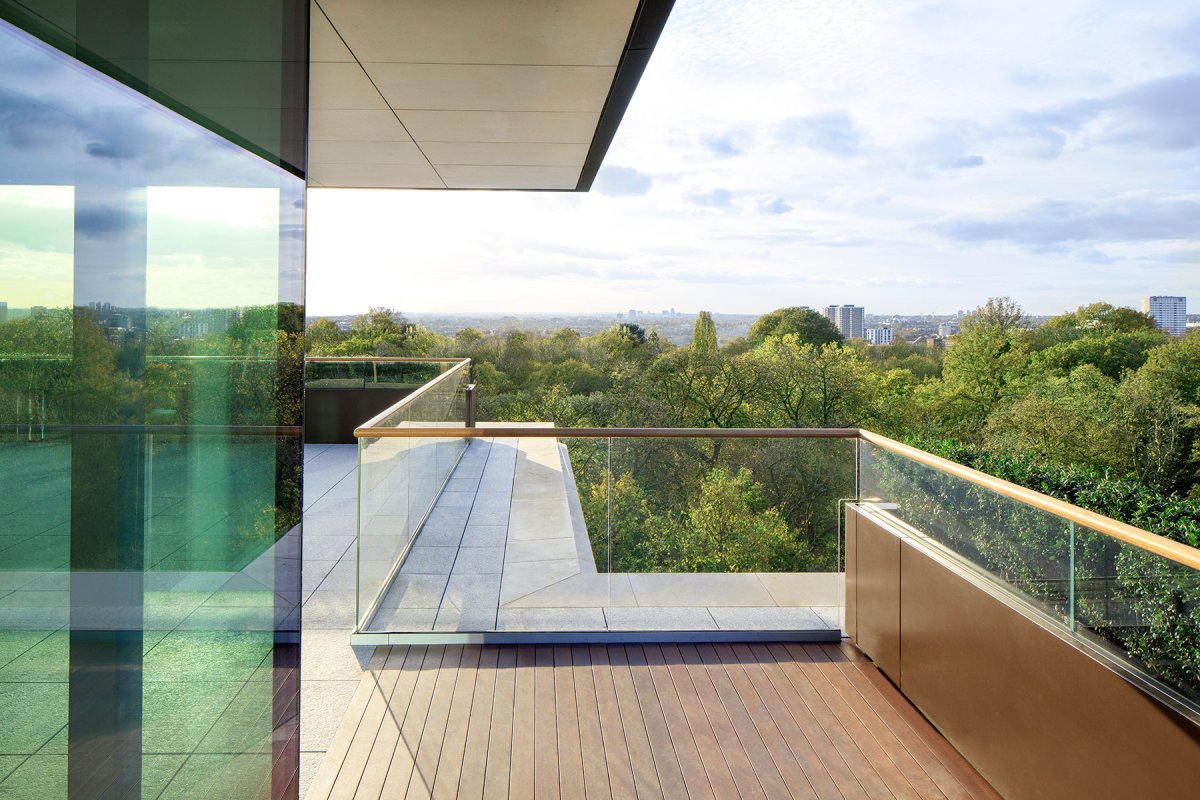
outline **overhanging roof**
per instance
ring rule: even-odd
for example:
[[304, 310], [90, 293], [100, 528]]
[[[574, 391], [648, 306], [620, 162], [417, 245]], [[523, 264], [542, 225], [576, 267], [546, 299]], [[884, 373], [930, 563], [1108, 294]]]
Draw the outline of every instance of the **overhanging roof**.
[[310, 186], [369, 188], [588, 190], [668, 16], [673, 0], [314, 0], [312, 8], [308, 179]]

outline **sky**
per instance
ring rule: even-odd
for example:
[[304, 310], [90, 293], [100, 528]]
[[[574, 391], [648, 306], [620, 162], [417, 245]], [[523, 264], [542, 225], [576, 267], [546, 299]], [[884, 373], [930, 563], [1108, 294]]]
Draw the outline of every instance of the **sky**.
[[442, 192], [316, 189], [309, 191], [307, 289], [309, 315], [354, 313], [376, 304], [413, 312], [593, 312], [638, 309], [762, 313], [781, 306], [855, 303], [872, 313], [948, 313], [981, 305], [990, 296], [1012, 296], [1031, 314], [1052, 314], [1099, 300], [1136, 307], [1145, 294], [1191, 294], [1193, 311], [1200, 303], [1200, 3], [1175, 0], [975, 0], [969, 3], [914, 0], [679, 0], [590, 193]]

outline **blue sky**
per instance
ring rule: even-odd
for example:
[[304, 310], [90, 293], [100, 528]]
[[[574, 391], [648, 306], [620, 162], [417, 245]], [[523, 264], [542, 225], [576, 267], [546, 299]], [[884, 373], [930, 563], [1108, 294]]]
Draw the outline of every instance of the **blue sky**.
[[1133, 305], [1145, 294], [1184, 294], [1200, 301], [1200, 3], [1108, 0], [934, 2], [825, 0], [680, 0], [590, 194], [553, 194], [312, 190], [309, 197], [309, 313], [350, 313], [378, 303], [410, 311], [594, 311], [669, 307], [755, 313], [786, 305], [864, 304], [872, 312], [917, 313], [975, 307], [991, 295], [1011, 295], [1033, 313], [1052, 313], [1097, 300]]

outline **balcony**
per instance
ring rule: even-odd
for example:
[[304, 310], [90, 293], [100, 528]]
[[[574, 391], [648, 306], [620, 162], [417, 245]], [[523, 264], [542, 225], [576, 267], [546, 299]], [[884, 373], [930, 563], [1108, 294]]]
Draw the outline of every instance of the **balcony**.
[[[336, 612], [338, 635], [355, 643], [366, 672], [339, 706], [322, 747], [308, 754], [314, 797], [500, 788], [527, 796], [573, 791], [735, 795], [721, 787], [774, 796], [998, 796], [1027, 796], [1054, 785], [1052, 796], [1072, 796], [1080, 785], [1103, 797], [1098, 774], [1115, 786], [1141, 785], [1150, 773], [1166, 787], [1180, 780], [1171, 760], [1193, 760], [1200, 713], [1196, 650], [1175, 645], [1193, 635], [1200, 557], [1194, 550], [866, 431], [854, 429], [563, 429], [544, 424], [466, 424], [465, 371], [445, 373], [355, 431], [359, 445], [308, 445], [308, 481], [321, 481], [305, 513], [309, 546], [304, 569], [320, 583], [306, 595], [305, 625]], [[768, 554], [676, 535], [680, 524], [701, 532], [703, 517], [684, 498], [714, 476], [745, 476], [764, 469], [787, 470], [808, 490], [791, 511], [806, 522], [803, 553]], [[1110, 760], [1100, 774], [1054, 769], [1081, 741]], [[651, 486], [666, 503], [629, 515], [628, 489]], [[1057, 727], [1063, 745], [1020, 734], [1029, 725]], [[1122, 741], [1129, 726], [1148, 732], [1144, 742]], [[693, 485], [671, 484], [690, 462]]]

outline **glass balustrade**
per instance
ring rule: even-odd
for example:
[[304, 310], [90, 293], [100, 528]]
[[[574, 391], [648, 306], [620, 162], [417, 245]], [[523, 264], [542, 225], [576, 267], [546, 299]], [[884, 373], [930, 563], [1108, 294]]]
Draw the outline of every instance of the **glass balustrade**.
[[[357, 561], [357, 617], [360, 627], [372, 616], [397, 570], [467, 447], [466, 438], [399, 438], [359, 437], [359, 480]], [[368, 424], [377, 429], [465, 427], [465, 396], [469, 362], [461, 361]]]
[[[932, 543], [1047, 614], [1063, 630], [1120, 662], [1171, 698], [1200, 713], [1200, 570], [1194, 569], [1194, 550], [1114, 522], [1113, 526], [1147, 544], [1128, 542], [1007, 496], [972, 481], [945, 472], [864, 440], [860, 445], [861, 498], [876, 512], [901, 523], [901, 529]], [[1148, 546], [1162, 547], [1180, 555], [1183, 560], [1153, 551]]]

